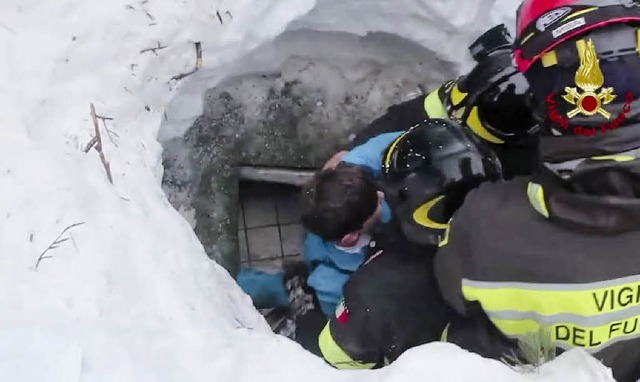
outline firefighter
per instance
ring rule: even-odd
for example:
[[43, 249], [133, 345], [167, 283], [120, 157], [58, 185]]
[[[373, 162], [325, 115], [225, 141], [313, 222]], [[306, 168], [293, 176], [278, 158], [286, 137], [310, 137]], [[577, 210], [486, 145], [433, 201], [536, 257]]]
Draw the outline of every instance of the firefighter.
[[[497, 166], [492, 161], [496, 152], [500, 160], [501, 176], [507, 177], [530, 172], [535, 157], [537, 128], [528, 110], [527, 80], [512, 66], [511, 42], [504, 26], [496, 26], [480, 37], [470, 48], [478, 64], [469, 74], [447, 83], [427, 95], [390, 108], [387, 114], [375, 121], [353, 141], [349, 152], [339, 153], [326, 164], [322, 176], [344, 188], [347, 184], [351, 193], [369, 193], [366, 205], [370, 205], [365, 221], [377, 216], [380, 222], [388, 222], [391, 216], [386, 199], [399, 211], [395, 227], [399, 229], [417, 245], [424, 246], [431, 254], [445, 231], [447, 218], [463, 198], [465, 192], [451, 193], [448, 199], [442, 199], [443, 184], [453, 180], [446, 177], [429, 179], [424, 173], [411, 175], [405, 170], [417, 162], [411, 151], [412, 140], [416, 150], [425, 149], [425, 139], [445, 140], [443, 147], [457, 150], [470, 139], [474, 142], [483, 142], [482, 147], [490, 146], [487, 166]], [[318, 193], [315, 185], [306, 189], [312, 205], [307, 214], [313, 218], [305, 224], [312, 231], [305, 242], [305, 255], [312, 271], [308, 280], [315, 292], [316, 302], [327, 316], [333, 317], [342, 293], [344, 284], [365, 260], [371, 232], [365, 236], [358, 232], [358, 240], [350, 239], [353, 250], [344, 250], [345, 246], [335, 244], [352, 232], [340, 231], [340, 225], [333, 222], [311, 221], [321, 215], [312, 208]], [[242, 288], [253, 296], [268, 282], [281, 292], [276, 294], [283, 305], [287, 304], [287, 292], [283, 286], [283, 275], [258, 275], [261, 279], [249, 278], [251, 272], [245, 271], [238, 280]], [[450, 166], [441, 173], [468, 176], [467, 183], [479, 184], [464, 162], [459, 169], [447, 161], [436, 162]], [[370, 175], [388, 180], [382, 181], [384, 201], [371, 186]], [[334, 232], [328, 237], [313, 227], [325, 227]], [[432, 148], [426, 148], [437, 156], [446, 157], [446, 152]], [[376, 260], [363, 270], [365, 276], [358, 278], [368, 280], [367, 270], [381, 260]], [[351, 166], [366, 168], [371, 174], [366, 175]], [[459, 123], [428, 119], [444, 117]], [[428, 188], [423, 188], [422, 181], [432, 181]], [[341, 194], [322, 192], [333, 198]], [[410, 127], [414, 127], [411, 134], [405, 132]], [[425, 162], [434, 161], [429, 157], [425, 157]], [[433, 131], [424, 133], [431, 126]], [[402, 151], [391, 150], [392, 146]], [[431, 258], [425, 255], [421, 260]]]
[[[390, 107], [387, 112], [358, 133], [347, 149], [352, 149], [381, 134], [407, 129], [429, 118], [444, 118], [449, 119], [471, 130], [474, 134], [493, 145], [493, 149], [502, 157], [510, 158], [505, 163], [505, 173], [508, 178], [517, 175], [529, 175], [534, 164], [537, 136], [537, 124], [533, 121], [529, 105], [530, 101], [529, 85], [526, 79], [513, 65], [512, 45], [513, 40], [505, 26], [501, 24], [488, 30], [469, 46], [469, 50], [477, 65], [467, 74], [446, 82], [429, 93]], [[331, 159], [334, 166], [347, 151], [343, 151]]]
[[[469, 48], [478, 63], [469, 74], [448, 82], [427, 95], [390, 108], [386, 114], [375, 121], [355, 138], [350, 151], [333, 157], [324, 169], [305, 190], [306, 200], [302, 223], [309, 232], [305, 240], [304, 255], [312, 267], [309, 285], [317, 291], [322, 309], [328, 316], [332, 316], [342, 292], [343, 285], [364, 260], [371, 227], [388, 222], [393, 211], [400, 216], [401, 226], [407, 238], [421, 245], [438, 245], [438, 236], [443, 232], [446, 221], [434, 225], [420, 217], [413, 219], [430, 208], [447, 208], [452, 211], [456, 200], [462, 200], [462, 194], [450, 198], [445, 202], [441, 195], [431, 195], [438, 200], [426, 200], [419, 183], [409, 184], [418, 178], [412, 175], [404, 182], [383, 182], [376, 198], [368, 175], [343, 165], [364, 167], [374, 177], [379, 179], [383, 171], [388, 171], [391, 165], [383, 153], [402, 139], [407, 129], [430, 119], [446, 118], [457, 123], [458, 128], [469, 130], [474, 136], [488, 144], [501, 160], [503, 175], [508, 178], [521, 174], [528, 174], [533, 169], [537, 139], [537, 127], [531, 116], [527, 81], [512, 65], [512, 44], [504, 25], [499, 25], [482, 34]], [[415, 160], [408, 151], [406, 159], [399, 155], [398, 160], [410, 159], [404, 172], [412, 171], [411, 165]], [[353, 210], [366, 212], [349, 214]]]
[[[318, 342], [323, 357], [332, 365], [342, 369], [379, 367], [394, 361], [407, 349], [425, 343], [438, 340], [450, 317], [451, 311], [440, 297], [433, 273], [433, 255], [447, 221], [465, 194], [471, 189], [486, 181], [496, 181], [502, 178], [502, 169], [500, 161], [487, 142], [451, 121], [432, 119], [402, 134], [386, 151], [383, 157], [383, 182], [395, 196], [403, 213], [407, 207], [415, 208], [407, 220], [396, 216], [372, 237], [364, 264], [353, 274], [344, 287], [343, 296], [329, 322], [320, 334]], [[407, 225], [422, 227], [410, 239], [406, 238]]]
[[636, 99], [640, 93], [640, 3], [636, 1], [599, 0], [525, 0], [518, 10], [515, 54], [517, 66], [530, 82], [535, 102], [535, 114], [540, 121], [539, 166], [531, 177], [518, 177], [508, 182], [486, 183], [469, 193], [462, 207], [455, 213], [435, 259], [435, 272], [443, 297], [461, 319], [452, 320], [446, 331], [448, 340], [484, 356], [499, 358], [533, 335], [542, 335], [558, 351], [573, 348], [583, 348], [611, 368], [617, 381], [636, 381], [640, 376], [640, 261], [637, 252], [640, 247], [640, 109]]

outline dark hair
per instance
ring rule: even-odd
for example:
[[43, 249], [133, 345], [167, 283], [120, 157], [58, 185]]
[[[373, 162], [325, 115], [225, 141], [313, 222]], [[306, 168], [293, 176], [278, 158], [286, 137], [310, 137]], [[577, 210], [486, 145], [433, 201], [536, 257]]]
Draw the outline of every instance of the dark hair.
[[302, 224], [309, 231], [326, 240], [337, 241], [347, 234], [360, 230], [366, 221], [377, 209], [378, 201], [376, 184], [371, 174], [363, 168], [341, 164], [335, 169], [328, 169], [318, 172], [309, 183], [303, 187], [303, 203]]

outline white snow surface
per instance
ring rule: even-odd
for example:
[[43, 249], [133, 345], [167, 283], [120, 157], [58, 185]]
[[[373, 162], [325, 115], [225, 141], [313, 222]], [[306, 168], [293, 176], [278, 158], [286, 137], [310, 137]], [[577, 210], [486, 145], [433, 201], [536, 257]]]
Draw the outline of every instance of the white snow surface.
[[[197, 96], [232, 71], [228, 64], [289, 28], [302, 27], [349, 31], [360, 34], [377, 30], [395, 33], [440, 50], [445, 58], [462, 60], [465, 44], [484, 27], [513, 13], [515, 0], [393, 1], [319, 0], [131, 0], [2, 0], [0, 12], [0, 220], [0, 380], [5, 381], [321, 381], [470, 381], [611, 381], [611, 372], [581, 350], [569, 352], [530, 375], [521, 375], [496, 361], [486, 360], [448, 344], [430, 344], [409, 351], [390, 367], [375, 371], [336, 371], [289, 340], [275, 336], [226, 271], [208, 259], [187, 222], [171, 207], [161, 189], [161, 148], [156, 139], [165, 107], [179, 90], [188, 95], [173, 107], [175, 121], [187, 122], [199, 113]], [[102, 128], [103, 149], [113, 173], [114, 184], [109, 184], [97, 151], [82, 152], [94, 133], [88, 103], [93, 102], [99, 115], [114, 118], [106, 121], [112, 137]], [[172, 76], [193, 69], [195, 41], [202, 41], [204, 68], [181, 83], [170, 82]], [[82, 222], [59, 237], [58, 245], [42, 255], [66, 227]], [[167, 48], [141, 54], [142, 50], [159, 46]], [[38, 257], [45, 256], [36, 270]]]

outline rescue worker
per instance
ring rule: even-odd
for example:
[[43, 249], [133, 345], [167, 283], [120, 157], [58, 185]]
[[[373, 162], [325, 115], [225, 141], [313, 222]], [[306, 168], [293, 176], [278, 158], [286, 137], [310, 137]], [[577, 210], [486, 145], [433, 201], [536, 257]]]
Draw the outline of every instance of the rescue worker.
[[[345, 162], [368, 168], [376, 175], [381, 176], [383, 152], [396, 141], [395, 147], [406, 147], [396, 142], [407, 140], [401, 137], [407, 127], [395, 125], [399, 120], [420, 122], [429, 118], [444, 116], [467, 124], [476, 137], [487, 142], [506, 159], [503, 163], [506, 177], [525, 172], [531, 168], [530, 153], [535, 151], [535, 138], [536, 128], [527, 112], [527, 83], [511, 65], [510, 43], [504, 26], [498, 26], [479, 38], [471, 47], [478, 64], [470, 74], [448, 82], [428, 95], [390, 109], [386, 115], [376, 121], [356, 138], [353, 144], [366, 142], [353, 148], [346, 157], [343, 152], [327, 163], [327, 168], [335, 167], [343, 159], [343, 163], [335, 171], [340, 172]], [[360, 241], [358, 251], [326, 251], [336, 243], [311, 233], [306, 239], [305, 254], [316, 276], [315, 282], [310, 278], [316, 293], [326, 298], [324, 313], [332, 317], [342, 292], [342, 287], [351, 274], [364, 261], [367, 241]], [[429, 222], [419, 214], [417, 220], [412, 218], [418, 209], [426, 216], [434, 216], [446, 209], [453, 210], [455, 205], [454, 200], [462, 200], [457, 196], [445, 201], [435, 193], [429, 197], [439, 199], [434, 203], [426, 204], [432, 199], [426, 199], [420, 188], [413, 194], [407, 194], [401, 182], [390, 183], [390, 199], [396, 199], [395, 204], [405, 218], [401, 227], [418, 243], [430, 246], [430, 252], [444, 231], [446, 218], [430, 228], [424, 226]], [[284, 289], [281, 275], [262, 275], [274, 281], [282, 291], [280, 300], [286, 302], [287, 293]], [[421, 187], [413, 175], [402, 179]], [[242, 272], [237, 281], [246, 292], [251, 289], [241, 280]], [[319, 227], [333, 226], [330, 222], [315, 224]], [[336, 254], [344, 257], [345, 261], [335, 261]], [[428, 214], [424, 213], [429, 205], [434, 209]], [[315, 242], [315, 246], [308, 244]]]
[[[500, 161], [488, 143], [451, 121], [430, 119], [404, 133], [388, 149], [384, 157], [384, 182], [402, 194], [410, 188], [426, 203], [412, 214], [413, 223], [423, 224], [420, 239], [428, 245], [417, 244], [417, 240], [408, 241], [400, 228], [405, 222], [394, 219], [373, 235], [364, 264], [354, 273], [344, 286], [343, 297], [330, 321], [321, 333], [318, 341], [323, 357], [331, 364], [340, 369], [379, 367], [394, 361], [407, 349], [425, 343], [438, 340], [452, 313], [440, 297], [433, 273], [433, 256], [441, 229], [464, 194], [484, 181], [497, 181], [503, 176]], [[401, 200], [410, 205], [415, 200]], [[436, 205], [431, 200], [443, 201]]]
[[528, 79], [537, 104], [536, 114], [541, 121], [539, 160], [541, 164], [531, 177], [519, 177], [507, 182], [485, 184], [470, 192], [461, 208], [456, 212], [435, 259], [435, 272], [443, 297], [462, 319], [451, 323], [446, 331], [448, 340], [484, 356], [498, 358], [532, 333], [546, 334], [557, 349], [583, 348], [612, 369], [615, 379], [621, 382], [636, 381], [640, 376], [640, 262], [637, 252], [640, 247], [640, 105], [635, 101], [640, 93], [640, 2], [616, 0], [525, 0], [518, 9], [515, 53], [517, 65]]
[[[528, 83], [512, 64], [512, 46], [513, 40], [503, 23], [488, 30], [469, 46], [469, 50], [477, 65], [467, 74], [446, 82], [429, 93], [390, 107], [387, 112], [358, 133], [346, 149], [350, 150], [381, 134], [407, 129], [429, 118], [447, 118], [470, 130], [484, 140], [494, 144], [493, 149], [502, 157], [508, 157], [509, 161], [505, 165], [505, 171], [508, 177], [517, 175], [530, 174], [536, 157], [528, 154], [535, 152], [537, 125], [533, 123], [529, 106]], [[345, 155], [347, 150], [337, 154]]]
[[[390, 108], [388, 113], [372, 123], [370, 128], [355, 138], [354, 144], [361, 143], [342, 156], [335, 169], [328, 168], [321, 172], [304, 193], [313, 197], [308, 200], [302, 223], [309, 232], [305, 240], [303, 255], [312, 268], [308, 283], [317, 292], [323, 312], [331, 317], [341, 296], [343, 286], [353, 272], [362, 264], [370, 236], [365, 221], [370, 216], [384, 223], [390, 220], [390, 211], [387, 202], [398, 207], [403, 229], [407, 238], [423, 245], [438, 245], [437, 235], [442, 234], [445, 221], [433, 226], [423, 218], [413, 219], [414, 213], [419, 208], [424, 212], [428, 207], [445, 208], [442, 195], [433, 195], [439, 199], [431, 201], [423, 199], [419, 182], [413, 185], [402, 184], [403, 188], [415, 188], [415, 193], [393, 188], [384, 200], [385, 188], [395, 186], [387, 183], [379, 196], [382, 212], [379, 220], [375, 214], [350, 222], [351, 230], [336, 222], [350, 220], [347, 212], [366, 198], [367, 192], [360, 187], [358, 193], [351, 186], [359, 183], [362, 176], [339, 167], [345, 164], [366, 168], [375, 178], [381, 178], [383, 163], [383, 153], [398, 141], [408, 128], [431, 118], [446, 118], [461, 123], [480, 139], [489, 143], [500, 158], [504, 158], [502, 165], [506, 177], [529, 173], [534, 164], [531, 158], [535, 158], [537, 128], [528, 109], [528, 83], [512, 65], [511, 42], [504, 25], [498, 25], [479, 37], [470, 48], [479, 64], [467, 75], [446, 83], [426, 96]], [[412, 125], [400, 126], [396, 124], [414, 122]], [[373, 201], [368, 214], [374, 214]], [[449, 198], [448, 205], [459, 198]], [[373, 200], [373, 192], [369, 191], [369, 199]], [[349, 201], [345, 197], [346, 193], [351, 195]], [[319, 186], [323, 191], [315, 192]], [[398, 200], [407, 197], [412, 200]], [[410, 182], [417, 177], [409, 177]], [[430, 230], [425, 230], [425, 223]]]

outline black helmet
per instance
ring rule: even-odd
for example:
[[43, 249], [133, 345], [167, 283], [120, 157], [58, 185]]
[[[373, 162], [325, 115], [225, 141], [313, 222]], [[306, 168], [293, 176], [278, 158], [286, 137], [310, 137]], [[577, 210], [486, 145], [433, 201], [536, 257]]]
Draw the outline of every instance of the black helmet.
[[538, 131], [537, 124], [531, 112], [530, 103], [529, 84], [523, 74], [519, 73], [513, 63], [512, 41], [504, 25], [499, 25], [484, 33], [469, 48], [477, 62], [475, 68], [468, 74], [441, 86], [439, 97], [443, 102], [449, 118], [461, 124], [467, 125], [474, 133], [485, 140], [495, 144], [517, 144], [529, 141], [535, 137]]
[[411, 128], [396, 139], [387, 149], [383, 157], [383, 174], [385, 194], [402, 227], [403, 232], [408, 239], [421, 245], [437, 245], [442, 236], [453, 213], [460, 205], [468, 191], [487, 180], [495, 181], [502, 177], [502, 169], [500, 161], [489, 145], [462, 127], [451, 121], [442, 119], [430, 119]]

